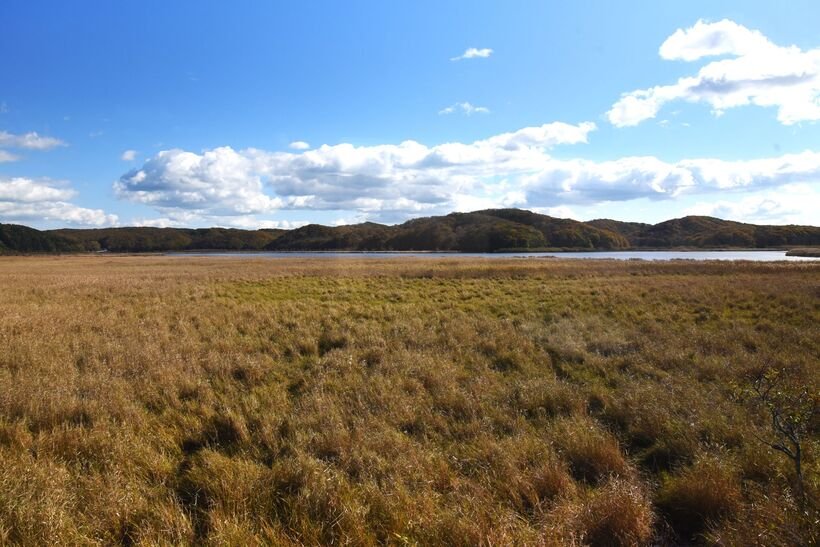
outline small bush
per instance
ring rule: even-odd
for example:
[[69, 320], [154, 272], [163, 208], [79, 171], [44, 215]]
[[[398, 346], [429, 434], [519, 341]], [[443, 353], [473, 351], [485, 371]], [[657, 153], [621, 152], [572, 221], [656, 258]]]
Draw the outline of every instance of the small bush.
[[320, 355], [324, 355], [335, 349], [340, 349], [346, 347], [349, 341], [346, 335], [338, 332], [328, 331], [324, 331], [318, 339], [317, 344], [318, 350]]
[[654, 518], [650, 502], [638, 486], [619, 479], [611, 482], [593, 494], [582, 517], [586, 541], [593, 546], [637, 546], [647, 544], [652, 537]]
[[553, 432], [554, 439], [563, 455], [569, 463], [572, 474], [577, 479], [592, 484], [597, 484], [610, 475], [621, 475], [627, 471], [627, 464], [619, 448], [617, 440], [610, 434], [588, 419], [567, 419], [558, 425]]
[[736, 478], [715, 460], [701, 460], [680, 475], [667, 480], [659, 492], [656, 503], [675, 532], [684, 540], [691, 540], [704, 531], [707, 527], [725, 517], [734, 514], [741, 502], [741, 493]]
[[530, 474], [526, 494], [529, 504], [534, 507], [540, 506], [544, 502], [550, 501], [562, 495], [568, 495], [575, 491], [575, 485], [565, 465], [557, 461], [549, 461], [540, 465]]
[[542, 419], [560, 416], [569, 416], [582, 413], [584, 409], [584, 405], [576, 390], [564, 382], [550, 378], [535, 378], [525, 383], [515, 391], [512, 403], [527, 419]]
[[209, 421], [204, 431], [204, 436], [208, 443], [217, 446], [227, 449], [233, 446], [246, 443], [248, 439], [248, 433], [247, 428], [242, 418], [233, 413], [226, 413], [213, 416]]

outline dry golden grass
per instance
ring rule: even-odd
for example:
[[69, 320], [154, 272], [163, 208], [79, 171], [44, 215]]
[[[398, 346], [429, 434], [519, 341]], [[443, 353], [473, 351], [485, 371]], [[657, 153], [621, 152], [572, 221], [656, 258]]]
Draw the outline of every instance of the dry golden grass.
[[[817, 393], [820, 352], [820, 264], [586, 262], [550, 260], [399, 259], [278, 260], [96, 256], [0, 258], [0, 544], [179, 544], [646, 545], [688, 541], [729, 544], [811, 544], [818, 540], [813, 515], [798, 511], [789, 462], [756, 440], [767, 433], [767, 420], [735, 400], [735, 386], [762, 364], [789, 368]], [[805, 441], [806, 491], [815, 505], [818, 491], [817, 430]]]

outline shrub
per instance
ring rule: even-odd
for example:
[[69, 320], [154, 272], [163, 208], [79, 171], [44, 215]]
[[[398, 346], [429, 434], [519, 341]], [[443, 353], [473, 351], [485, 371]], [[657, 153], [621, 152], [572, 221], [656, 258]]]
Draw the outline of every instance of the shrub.
[[662, 486], [657, 497], [656, 504], [680, 538], [686, 540], [692, 540], [709, 526], [736, 512], [741, 502], [741, 492], [736, 478], [718, 461], [711, 459], [703, 459], [677, 476], [669, 478]]
[[559, 496], [572, 493], [575, 489], [575, 485], [565, 466], [556, 461], [548, 461], [537, 467], [530, 476], [530, 489], [532, 500], [540, 504], [545, 501], [551, 500]]
[[593, 546], [637, 546], [647, 544], [652, 537], [654, 517], [650, 503], [639, 487], [621, 479], [617, 479], [593, 493], [582, 516], [583, 526], [586, 541]]
[[619, 448], [618, 442], [613, 436], [589, 419], [583, 418], [569, 418], [561, 421], [553, 431], [554, 439], [561, 453], [569, 463], [572, 474], [577, 479], [593, 484], [597, 484], [610, 475], [621, 475], [627, 471], [627, 464]]

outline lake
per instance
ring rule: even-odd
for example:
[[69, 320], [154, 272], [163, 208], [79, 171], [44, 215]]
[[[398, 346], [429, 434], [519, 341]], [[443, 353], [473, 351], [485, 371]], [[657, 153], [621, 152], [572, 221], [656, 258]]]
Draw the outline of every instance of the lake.
[[478, 253], [416, 252], [192, 252], [166, 253], [166, 256], [187, 257], [195, 256], [241, 258], [306, 258], [339, 259], [363, 258], [386, 259], [412, 257], [433, 258], [481, 258], [494, 259], [555, 257], [569, 259], [605, 259], [628, 260], [721, 260], [772, 261], [818, 261], [820, 258], [786, 256], [786, 251], [753, 250], [751, 251], [632, 251], [590, 252]]

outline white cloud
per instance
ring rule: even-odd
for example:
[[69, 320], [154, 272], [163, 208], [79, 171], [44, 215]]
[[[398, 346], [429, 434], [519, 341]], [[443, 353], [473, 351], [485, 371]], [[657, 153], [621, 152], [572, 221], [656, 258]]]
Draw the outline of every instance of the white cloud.
[[115, 192], [120, 196], [135, 202], [156, 206], [159, 210], [176, 209], [188, 211], [198, 215], [227, 216], [271, 212], [286, 205], [282, 200], [268, 196], [263, 191], [261, 168], [251, 154], [241, 154], [227, 146], [207, 151], [201, 155], [176, 149], [163, 151], [146, 161], [141, 168], [133, 170], [120, 178], [114, 185]]
[[368, 221], [369, 217], [365, 214], [360, 214], [350, 217], [344, 217], [338, 218], [329, 223], [333, 226], [340, 226], [358, 224]]
[[70, 202], [76, 196], [76, 192], [63, 183], [49, 180], [37, 180], [21, 177], [0, 178], [0, 221], [24, 223], [50, 221], [86, 226], [94, 226], [115, 225], [118, 220], [117, 216], [108, 214], [101, 210], [80, 207]]
[[247, 229], [294, 229], [308, 224], [308, 221], [294, 221], [280, 220], [258, 219], [254, 217], [224, 217], [221, 219], [216, 219], [208, 224], [212, 226], [220, 226]]
[[134, 150], [125, 150], [121, 155], [121, 160], [124, 161], [134, 161], [138, 155], [138, 151]]
[[294, 141], [289, 144], [289, 148], [296, 150], [306, 150], [310, 148], [310, 144], [304, 141]]
[[669, 164], [653, 157], [627, 157], [611, 161], [597, 162], [585, 160], [550, 160], [541, 172], [523, 178], [523, 185], [528, 195], [528, 202], [540, 206], [546, 202], [567, 204], [578, 203], [588, 204], [609, 201], [625, 201], [644, 198], [657, 199], [670, 199], [689, 193], [748, 191], [797, 183], [820, 183], [820, 152], [807, 151], [799, 154], [789, 154], [778, 157], [741, 161], [726, 161], [715, 159], [689, 159]]
[[681, 78], [674, 84], [657, 86], [625, 93], [606, 114], [610, 122], [619, 127], [636, 125], [647, 119], [654, 118], [664, 104], [677, 100], [710, 105], [717, 116], [731, 108], [749, 105], [777, 108], [777, 120], [785, 125], [820, 120], [820, 48], [803, 51], [795, 46], [780, 46], [773, 43], [758, 31], [749, 29], [730, 20], [709, 23], [701, 20], [688, 29], [679, 29], [662, 44], [659, 51], [661, 57], [668, 60], [696, 61], [705, 57], [724, 56], [730, 57], [712, 61], [702, 66], [696, 75]]
[[279, 209], [352, 210], [393, 218], [443, 211], [453, 203], [456, 196], [480, 191], [485, 179], [499, 172], [523, 173], [538, 170], [547, 156], [545, 151], [556, 145], [586, 142], [588, 134], [595, 130], [595, 124], [588, 122], [577, 125], [556, 122], [500, 135], [470, 143], [447, 143], [431, 147], [410, 140], [400, 144], [357, 147], [350, 144], [326, 145], [300, 153], [266, 151], [254, 149], [236, 151], [228, 147], [213, 149], [199, 154], [178, 150], [163, 151], [146, 161], [141, 168], [126, 173], [113, 186], [118, 197], [154, 207], [166, 217], [173, 213], [187, 212], [202, 217], [235, 217], [271, 213]]
[[470, 143], [450, 142], [430, 147], [414, 141], [358, 147], [351, 144], [325, 145], [302, 153], [219, 148], [198, 154], [177, 150], [164, 151], [121, 177], [114, 187], [119, 197], [155, 207], [165, 217], [181, 223], [215, 218], [222, 226], [251, 222], [282, 209], [351, 211], [341, 221], [364, 218], [393, 223], [413, 217], [489, 207], [549, 208], [557, 213], [571, 211], [565, 207], [643, 199], [668, 200], [687, 195], [714, 193], [726, 195], [770, 189], [786, 185], [820, 183], [820, 152], [808, 151], [776, 157], [739, 161], [699, 158], [668, 162], [652, 157], [627, 157], [606, 161], [552, 158], [549, 149], [559, 145], [585, 143], [596, 127], [591, 121], [575, 125], [558, 122], [497, 135]]
[[471, 47], [471, 48], [466, 49], [464, 53], [458, 56], [449, 58], [452, 61], [457, 61], [465, 59], [482, 58], [488, 58], [493, 53], [493, 49], [489, 48], [475, 48]]
[[0, 147], [17, 148], [35, 150], [46, 150], [61, 146], [65, 146], [65, 143], [59, 139], [51, 137], [41, 136], [37, 132], [33, 132], [17, 135], [4, 131], [0, 131]]
[[167, 228], [172, 227], [181, 227], [185, 225], [168, 218], [163, 217], [161, 218], [151, 218], [147, 219], [138, 217], [133, 219], [130, 224], [131, 226], [142, 227]]
[[577, 220], [581, 220], [580, 216], [575, 211], [569, 207], [561, 205], [562, 206], [532, 208], [533, 211], [538, 213], [543, 214], [557, 218], [567, 218]]
[[519, 150], [531, 148], [538, 149], [550, 148], [562, 144], [578, 144], [587, 142], [589, 133], [597, 130], [597, 126], [592, 122], [582, 122], [576, 126], [559, 122], [539, 126], [523, 128], [514, 132], [505, 133], [494, 136], [484, 141], [476, 141], [479, 143], [501, 148], [505, 150]]
[[755, 30], [751, 30], [728, 19], [712, 23], [700, 20], [694, 26], [687, 29], [679, 29], [664, 41], [659, 50], [659, 55], [665, 60], [675, 60], [694, 61], [707, 56], [716, 56], [729, 54], [739, 56], [750, 54], [766, 49], [772, 45], [763, 34]]
[[130, 224], [134, 226], [156, 227], [160, 228], [189, 226], [193, 223], [205, 226], [214, 227], [237, 228], [253, 230], [260, 229], [292, 229], [307, 225], [308, 221], [295, 221], [260, 219], [254, 216], [223, 217], [212, 216], [184, 215], [171, 218], [167, 217], [153, 218], [134, 218]]
[[65, 146], [64, 142], [56, 138], [41, 136], [35, 132], [31, 132], [23, 134], [13, 134], [6, 131], [0, 131], [0, 163], [11, 162], [21, 160], [20, 156], [3, 148], [8, 148], [34, 150], [46, 150], [60, 146]]
[[0, 149], [0, 163], [19, 161], [20, 157], [7, 151]]
[[782, 187], [777, 191], [767, 191], [745, 196], [735, 200], [723, 200], [698, 203], [686, 210], [685, 214], [712, 216], [736, 221], [760, 224], [793, 224], [820, 225], [820, 191], [808, 184], [793, 184]]
[[481, 114], [486, 114], [491, 112], [488, 108], [481, 106], [476, 106], [468, 102], [459, 102], [447, 107], [439, 111], [440, 116], [454, 113], [459, 111], [468, 116], [478, 113]]
[[20, 177], [14, 178], [4, 178], [0, 179], [0, 201], [11, 202], [21, 202], [30, 203], [63, 201], [72, 199], [75, 195], [74, 191], [62, 184], [52, 181], [41, 181]]

